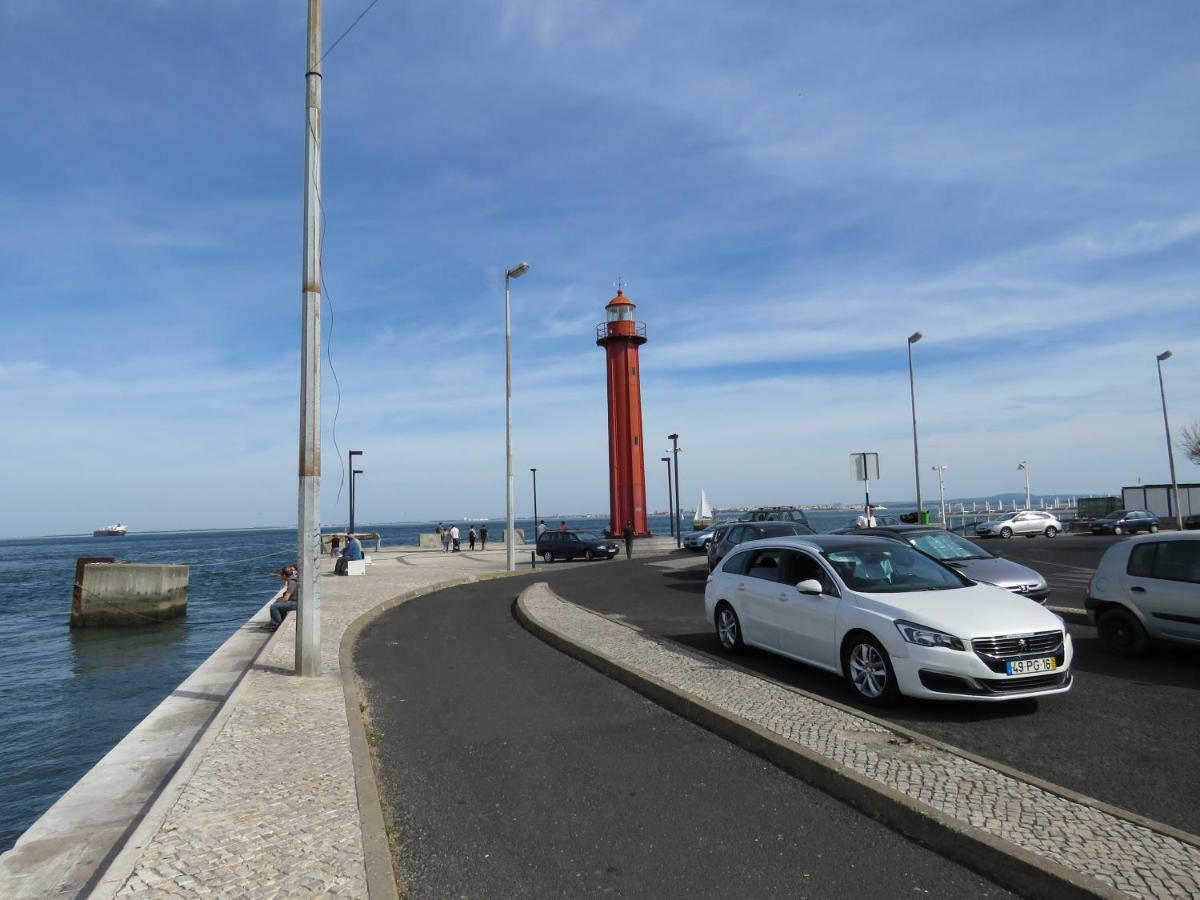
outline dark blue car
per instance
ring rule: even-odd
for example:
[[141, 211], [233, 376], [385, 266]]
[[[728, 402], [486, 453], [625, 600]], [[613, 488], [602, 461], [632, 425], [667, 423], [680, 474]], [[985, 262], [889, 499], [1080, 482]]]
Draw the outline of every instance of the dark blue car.
[[537, 539], [536, 548], [538, 556], [548, 563], [558, 559], [571, 560], [579, 557], [588, 560], [599, 559], [611, 559], [616, 556], [619, 548], [616, 540], [604, 539], [590, 532], [564, 531], [566, 532], [546, 531]]
[[1154, 533], [1159, 531], [1159, 519], [1154, 513], [1144, 510], [1132, 510], [1118, 509], [1101, 518], [1093, 520], [1090, 527], [1093, 534], [1133, 534], [1139, 531]]

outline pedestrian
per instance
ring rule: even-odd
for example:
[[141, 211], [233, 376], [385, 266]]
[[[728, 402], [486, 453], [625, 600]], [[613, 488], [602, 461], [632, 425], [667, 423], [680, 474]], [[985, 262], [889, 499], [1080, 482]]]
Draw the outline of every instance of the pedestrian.
[[453, 552], [460, 552], [460, 532], [457, 525], [452, 525], [449, 531], [449, 533], [453, 548]]
[[441, 532], [441, 538], [444, 552], [448, 553], [450, 549], [451, 533], [449, 528], [444, 528]]
[[543, 519], [537, 525], [535, 530], [536, 538], [540, 539], [544, 533], [548, 530], [546, 524]]
[[864, 514], [860, 514], [855, 521], [854, 528], [875, 528], [877, 523], [874, 514], [874, 506], [866, 505]]
[[567, 522], [560, 520], [559, 527], [558, 525], [558, 530], [560, 533], [564, 533], [568, 531]]
[[352, 534], [348, 534], [345, 546], [340, 556], [335, 565], [334, 572], [335, 575], [348, 575], [348, 562], [362, 560], [364, 556], [361, 544], [357, 538]]
[[443, 525], [440, 521], [436, 526], [435, 533], [440, 540], [444, 530]]
[[635, 533], [631, 522], [627, 522], [623, 531], [623, 536], [625, 544], [627, 559], [632, 559], [632, 551]]
[[482, 551], [486, 550], [486, 545], [488, 538], [488, 528], [486, 524], [481, 525], [479, 533], [480, 545], [480, 550]]
[[331, 540], [331, 557], [336, 559], [338, 556], [341, 543], [340, 535], [334, 535]]
[[477, 538], [477, 532], [474, 526], [472, 525], [469, 530], [468, 534], [469, 550], [474, 552]]

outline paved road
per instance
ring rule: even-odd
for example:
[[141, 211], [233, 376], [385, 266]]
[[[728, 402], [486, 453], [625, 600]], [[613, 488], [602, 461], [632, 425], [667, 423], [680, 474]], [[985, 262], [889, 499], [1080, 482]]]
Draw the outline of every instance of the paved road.
[[[381, 791], [398, 837], [395, 853], [412, 897], [621, 895], [634, 896], [992, 897], [1011, 896], [979, 876], [932, 853], [716, 736], [679, 718], [543, 643], [522, 629], [511, 616], [511, 601], [532, 576], [463, 587], [424, 597], [392, 610], [365, 631], [357, 647], [356, 666], [369, 702], [370, 727], [376, 732]], [[637, 561], [551, 566], [548, 581], [568, 593], [623, 586], [652, 588], [659, 604], [696, 609], [694, 591], [664, 593], [662, 573]]]
[[[1200, 740], [1200, 651], [1167, 647], [1142, 660], [1113, 658], [1099, 646], [1094, 629], [1074, 625], [1076, 685], [1069, 694], [1036, 701], [999, 704], [911, 702], [883, 716], [902, 725], [1056, 783], [1200, 834], [1200, 780], [1196, 776], [1196, 755]], [[563, 598], [621, 618], [650, 632], [719, 656], [721, 650], [704, 618], [702, 600], [706, 569], [701, 556], [683, 570], [636, 563], [615, 563], [598, 566], [555, 564], [551, 585]], [[738, 658], [738, 663], [789, 685], [854, 706], [859, 705], [842, 680], [833, 675], [769, 654], [752, 651]]]
[[997, 555], [1029, 566], [1047, 577], [1052, 592], [1048, 601], [1051, 605], [1083, 609], [1089, 580], [1105, 551], [1115, 542], [1128, 539], [1087, 534], [1071, 535], [1064, 534], [1053, 539], [1037, 538], [990, 539], [977, 541], [984, 548]]

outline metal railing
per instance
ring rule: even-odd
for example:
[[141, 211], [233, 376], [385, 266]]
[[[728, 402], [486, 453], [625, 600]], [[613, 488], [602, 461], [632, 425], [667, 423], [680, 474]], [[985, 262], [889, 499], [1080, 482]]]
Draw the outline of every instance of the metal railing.
[[647, 338], [646, 326], [644, 322], [636, 322], [629, 320], [618, 320], [609, 322], [602, 322], [596, 325], [596, 340], [599, 341], [611, 336], [620, 337], [639, 337], [643, 339]]

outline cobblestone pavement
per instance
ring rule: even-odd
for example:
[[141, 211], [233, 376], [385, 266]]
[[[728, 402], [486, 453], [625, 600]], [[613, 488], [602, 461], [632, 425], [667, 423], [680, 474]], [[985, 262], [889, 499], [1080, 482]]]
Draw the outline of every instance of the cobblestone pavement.
[[363, 847], [339, 662], [339, 646], [345, 630], [358, 616], [405, 591], [432, 587], [458, 577], [503, 571], [503, 545], [485, 552], [453, 554], [388, 550], [371, 554], [374, 559], [365, 576], [338, 578], [326, 573], [321, 582], [322, 675], [309, 679], [294, 678], [294, 616], [289, 617], [264, 650], [230, 703], [235, 704], [215, 735], [207, 736], [202, 758], [116, 893], [123, 898], [159, 897], [262, 898], [331, 896], [353, 898], [367, 896]]
[[1200, 897], [1200, 848], [1089, 805], [1071, 800], [933, 745], [918, 743], [871, 721], [810, 698], [677, 645], [647, 637], [633, 629], [565, 601], [545, 589], [526, 592], [523, 603], [528, 614], [543, 625], [588, 648], [769, 731], [959, 821], [1137, 897]]

